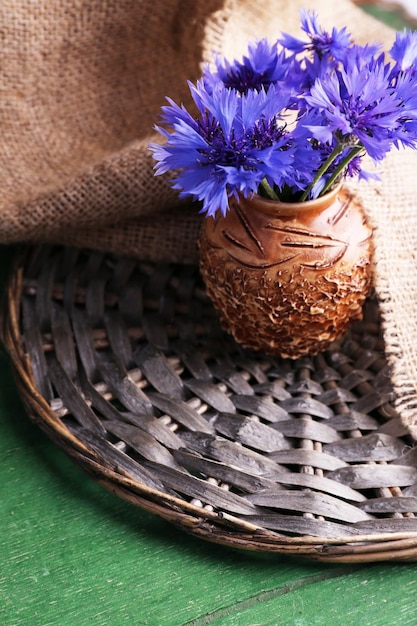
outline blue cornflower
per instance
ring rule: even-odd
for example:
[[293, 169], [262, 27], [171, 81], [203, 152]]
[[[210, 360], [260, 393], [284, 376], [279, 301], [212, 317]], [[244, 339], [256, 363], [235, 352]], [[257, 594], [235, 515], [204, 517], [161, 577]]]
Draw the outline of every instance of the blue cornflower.
[[291, 134], [286, 130], [284, 121], [280, 117], [280, 111], [286, 107], [288, 96], [272, 87], [268, 90], [252, 91], [242, 95], [236, 89], [228, 89], [219, 85], [211, 92], [206, 89], [203, 80], [194, 85], [190, 85], [192, 97], [201, 115], [196, 120], [183, 108], [170, 101], [170, 106], [164, 107], [163, 122], [172, 128], [170, 133], [157, 125], [156, 130], [168, 140], [164, 145], [154, 144], [150, 146], [157, 163], [155, 167], [156, 175], [172, 170], [176, 170], [173, 187], [180, 190], [180, 197], [190, 197], [203, 203], [201, 211], [213, 216], [219, 209], [224, 215], [228, 208], [228, 198], [232, 195], [256, 193], [262, 181], [266, 179], [270, 185], [280, 187], [292, 181], [292, 168], [293, 152]]
[[305, 10], [301, 10], [301, 28], [308, 36], [311, 41], [307, 42], [285, 33], [283, 33], [279, 41], [284, 47], [296, 54], [304, 52], [311, 51], [320, 58], [327, 57], [332, 57], [337, 60], [342, 59], [347, 48], [349, 47], [351, 38], [345, 27], [339, 30], [333, 27], [331, 33], [324, 30], [319, 24], [316, 12], [312, 12]]
[[396, 96], [399, 101], [398, 122], [397, 126], [393, 129], [392, 138], [393, 143], [397, 148], [400, 145], [415, 148], [417, 139], [417, 83], [414, 73], [406, 72], [404, 73], [400, 72], [395, 80], [395, 92]]
[[397, 35], [388, 61], [378, 44], [359, 45], [352, 43], [346, 29], [326, 31], [319, 26], [316, 12], [302, 11], [300, 25], [309, 38], [306, 42], [286, 34], [272, 45], [265, 39], [249, 44], [247, 55], [232, 62], [215, 55], [213, 65], [204, 67], [202, 78], [196, 84], [188, 83], [198, 115], [194, 115], [168, 98], [168, 105], [162, 107], [162, 123], [156, 129], [165, 140], [164, 144], [154, 143], [150, 146], [156, 161], [155, 174], [174, 172], [173, 187], [179, 190], [181, 197], [190, 197], [202, 203], [202, 211], [209, 215], [227, 211], [230, 197], [258, 193], [274, 198], [303, 201], [324, 194], [347, 175], [367, 180], [378, 177], [362, 170], [362, 158], [366, 154], [379, 163], [393, 146], [417, 147], [417, 34], [406, 31]]
[[263, 89], [267, 90], [271, 85], [281, 82], [286, 78], [290, 65], [290, 61], [283, 49], [279, 50], [277, 44], [270, 44], [268, 40], [264, 38], [257, 42], [250, 43], [248, 47], [248, 54], [239, 61], [230, 62], [219, 55], [214, 55], [214, 70], [206, 63], [203, 72], [206, 88], [211, 91], [220, 81], [225, 87], [235, 89], [242, 94], [250, 90], [259, 91]]
[[[381, 177], [375, 172], [370, 172], [363, 169], [362, 164], [363, 155], [359, 156], [356, 156], [350, 161], [346, 167], [346, 176], [350, 178], [358, 177], [358, 180], [368, 181], [372, 180], [379, 181]], [[339, 158], [337, 165], [339, 165], [343, 160], [343, 158]]]
[[352, 64], [349, 73], [343, 68], [316, 81], [310, 92], [305, 98], [309, 106], [321, 112], [324, 117], [324, 124], [308, 128], [319, 141], [331, 143], [335, 138], [342, 144], [350, 147], [360, 144], [375, 161], [382, 160], [390, 149], [391, 142], [399, 123], [400, 100], [387, 84], [384, 65], [375, 64], [372, 70]]
[[385, 63], [385, 56], [383, 52], [381, 52], [381, 45], [376, 43], [361, 45], [355, 43], [346, 49], [340, 60], [343, 68], [348, 73], [358, 68], [364, 68], [365, 71], [373, 71], [376, 66], [384, 66], [387, 79], [387, 84], [388, 86], [389, 76], [392, 70], [392, 66], [388, 63]]
[[[308, 187], [313, 181], [315, 173], [320, 167], [326, 157], [327, 145], [322, 151], [322, 146], [320, 142], [316, 140], [312, 140], [312, 135], [308, 127], [308, 121], [311, 123], [319, 123], [319, 115], [309, 112], [304, 112], [300, 114], [300, 119], [296, 121], [295, 126], [292, 132], [292, 136], [294, 147], [294, 158], [293, 165], [294, 173], [291, 190], [286, 190], [286, 195], [293, 196], [295, 200], [298, 194]], [[311, 192], [308, 197], [313, 198], [314, 196]]]
[[393, 45], [390, 51], [390, 54], [392, 58], [396, 63], [401, 72], [410, 71], [415, 72], [417, 69], [417, 31], [407, 31], [405, 28], [404, 31], [396, 33], [396, 37]]

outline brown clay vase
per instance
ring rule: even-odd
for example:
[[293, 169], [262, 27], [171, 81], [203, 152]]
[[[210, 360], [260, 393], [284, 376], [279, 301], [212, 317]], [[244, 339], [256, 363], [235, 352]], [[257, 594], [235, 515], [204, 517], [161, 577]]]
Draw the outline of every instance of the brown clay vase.
[[218, 311], [223, 326], [245, 347], [284, 357], [295, 358], [316, 353], [325, 349], [334, 340], [344, 334], [352, 320], [361, 318], [363, 304], [370, 291], [372, 267], [372, 232], [362, 207], [342, 186], [321, 198], [300, 203], [282, 203], [257, 196], [229, 200], [230, 208], [225, 216], [210, 217], [204, 220], [200, 236], [200, 269], [209, 295]]

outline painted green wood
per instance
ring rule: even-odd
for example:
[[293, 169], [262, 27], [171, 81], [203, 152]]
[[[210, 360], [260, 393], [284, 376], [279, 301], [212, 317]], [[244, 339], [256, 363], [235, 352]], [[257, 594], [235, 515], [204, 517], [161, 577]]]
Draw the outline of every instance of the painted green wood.
[[315, 576], [305, 578], [276, 589], [269, 593], [253, 596], [240, 606], [226, 607], [217, 613], [194, 620], [187, 624], [195, 626], [210, 624], [214, 626], [328, 626], [414, 626], [417, 622], [417, 565], [392, 565], [387, 564], [367, 567], [352, 573], [341, 574], [336, 571], [326, 579], [317, 580]]
[[2, 379], [0, 387], [0, 545], [1, 563], [0, 586], [0, 625], [5, 626], [46, 626], [50, 624], [65, 626], [115, 624], [178, 625], [210, 612], [244, 601], [247, 597], [317, 574], [327, 576], [331, 570], [345, 571], [349, 568], [303, 563], [226, 549], [191, 538], [167, 523], [137, 509], [103, 490], [88, 477], [35, 427], [27, 419], [16, 395], [4, 355], [0, 360]]
[[[400, 608], [406, 615], [415, 609], [415, 583], [417, 565], [344, 566], [309, 563], [267, 555], [260, 555], [227, 549], [194, 539], [170, 525], [123, 502], [97, 485], [78, 468], [27, 419], [13, 386], [4, 354], [0, 359], [2, 382], [0, 386], [0, 546], [1, 562], [0, 585], [0, 623], [4, 626], [62, 626], [144, 624], [151, 626], [177, 626], [189, 623], [239, 624], [251, 626], [255, 624], [337, 624], [337, 615], [352, 616], [351, 623], [344, 620], [340, 624], [384, 624], [374, 620], [379, 602], [389, 618], [385, 624], [408, 623], [392, 621]], [[368, 622], [356, 620], [365, 612], [370, 610]]]

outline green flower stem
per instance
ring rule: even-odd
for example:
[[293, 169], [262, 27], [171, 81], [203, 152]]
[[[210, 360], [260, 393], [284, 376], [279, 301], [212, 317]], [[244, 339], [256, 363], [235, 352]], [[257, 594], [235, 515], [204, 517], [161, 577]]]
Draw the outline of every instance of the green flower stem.
[[305, 190], [300, 198], [300, 202], [306, 201], [311, 190], [319, 180], [326, 172], [330, 166], [341, 152], [343, 151], [344, 147], [343, 145], [339, 143], [335, 147], [332, 152], [327, 159], [321, 166], [311, 184]]
[[260, 184], [265, 192], [268, 198], [269, 198], [273, 200], [279, 200], [279, 196], [277, 194], [268, 182], [266, 178], [264, 178]]
[[320, 196], [324, 195], [332, 186], [335, 182], [339, 176], [345, 169], [352, 160], [364, 150], [361, 144], [352, 148], [341, 162], [340, 164], [330, 177], [324, 186], [320, 194]]
[[[325, 184], [319, 195], [319, 197], [324, 195], [332, 186], [336, 182], [338, 178], [344, 171], [352, 160], [364, 150], [363, 145], [357, 145], [352, 147], [343, 159]], [[314, 186], [327, 171], [328, 169], [338, 156], [342, 153], [346, 146], [339, 142], [335, 147], [330, 155], [317, 172], [311, 184], [304, 191], [299, 200], [301, 202], [307, 200], [309, 193]], [[274, 200], [280, 200], [279, 196], [268, 182], [266, 178], [264, 178], [260, 185], [263, 189], [267, 198]]]

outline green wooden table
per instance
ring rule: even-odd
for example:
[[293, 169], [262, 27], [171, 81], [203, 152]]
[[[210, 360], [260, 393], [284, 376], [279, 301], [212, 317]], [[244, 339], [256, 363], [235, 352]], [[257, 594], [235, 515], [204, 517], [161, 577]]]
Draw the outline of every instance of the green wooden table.
[[[417, 564], [379, 564], [348, 566], [321, 564], [269, 555], [237, 551], [194, 539], [160, 519], [137, 509], [104, 490], [88, 477], [29, 420], [16, 390], [8, 356], [2, 351], [0, 357], [0, 626], [120, 626], [124, 625], [175, 626], [212, 624], [219, 626], [292, 625], [296, 626], [325, 625], [362, 626], [417, 625]], [[14, 249], [0, 246], [0, 286], [4, 284]], [[400, 29], [403, 18], [396, 13], [394, 25]]]

